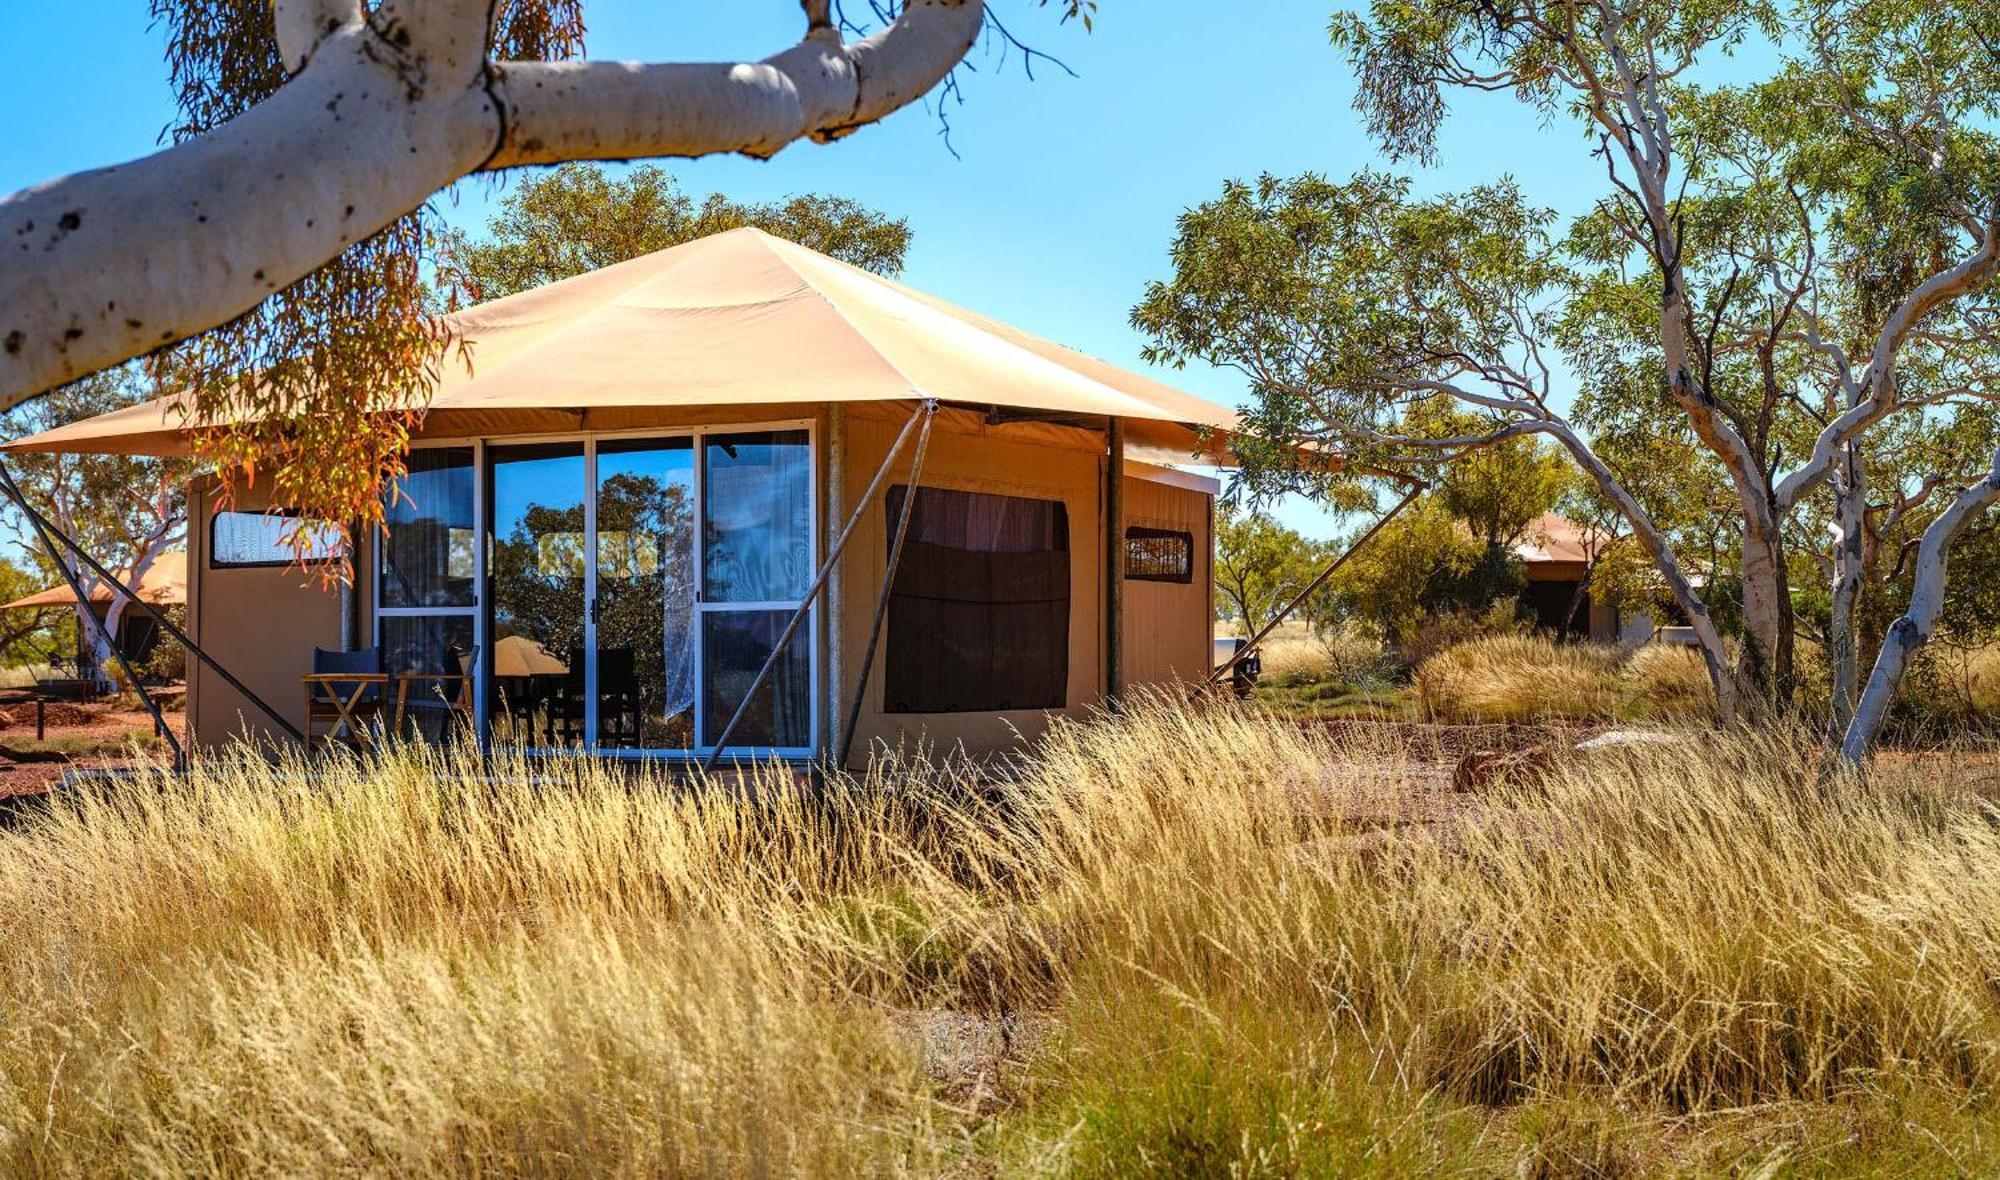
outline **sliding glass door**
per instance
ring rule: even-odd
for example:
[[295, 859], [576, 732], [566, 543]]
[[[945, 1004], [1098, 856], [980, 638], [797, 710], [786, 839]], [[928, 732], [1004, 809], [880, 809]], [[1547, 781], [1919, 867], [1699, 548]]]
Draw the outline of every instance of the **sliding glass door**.
[[[384, 506], [384, 529], [378, 550], [376, 589], [377, 637], [387, 671], [407, 675], [457, 676], [476, 662], [479, 644], [477, 449], [471, 445], [415, 449], [408, 457], [406, 473]], [[434, 740], [443, 737], [461, 702], [462, 680], [416, 680], [407, 707], [421, 733]]]
[[660, 440], [603, 440], [595, 446], [595, 689], [597, 746], [610, 750], [686, 750], [694, 747], [697, 686], [693, 611], [695, 596], [695, 456], [692, 438]]
[[[606, 437], [419, 450], [406, 485], [413, 502], [392, 511], [377, 614], [379, 640], [413, 667], [446, 659], [435, 651], [478, 651], [481, 713], [496, 738], [541, 749], [581, 747], [607, 753], [707, 753], [721, 737], [810, 585], [815, 567], [812, 437], [806, 429], [701, 432], [650, 438]], [[730, 752], [810, 755], [817, 727], [812, 683], [817, 619], [800, 628], [728, 738]]]
[[586, 661], [589, 593], [586, 443], [576, 441], [487, 447], [489, 520], [491, 527], [487, 604], [492, 650], [488, 671], [488, 717], [496, 737], [541, 749], [587, 742], [589, 705]]

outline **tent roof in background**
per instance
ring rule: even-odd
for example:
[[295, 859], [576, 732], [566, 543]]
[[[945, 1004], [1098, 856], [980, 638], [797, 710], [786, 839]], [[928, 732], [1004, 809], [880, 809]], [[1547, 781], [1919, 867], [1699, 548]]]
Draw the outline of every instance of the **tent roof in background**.
[[1513, 548], [1517, 557], [1526, 562], [1563, 562], [1588, 563], [1594, 559], [1605, 540], [1572, 521], [1555, 513], [1547, 513], [1536, 520]]
[[[429, 409], [443, 422], [453, 410], [504, 423], [507, 413], [674, 406], [792, 405], [924, 398], [1040, 414], [1126, 418], [1128, 435], [1144, 457], [1191, 459], [1199, 449], [1216, 461], [1220, 447], [1198, 441], [1200, 429], [1232, 430], [1235, 412], [758, 230], [744, 227], [467, 309], [447, 321], [469, 348], [469, 366], [452, 347]], [[175, 454], [187, 450], [185, 417], [173, 399], [160, 399], [10, 443], [19, 450]]]
[[[187, 602], [187, 563], [185, 551], [171, 551], [159, 555], [149, 566], [135, 589], [139, 597], [156, 606], [183, 605]], [[0, 610], [35, 609], [72, 606], [76, 600], [66, 583], [55, 586], [0, 605]], [[90, 593], [91, 603], [106, 605], [112, 602], [114, 595], [109, 586], [101, 584]], [[119, 581], [129, 583], [131, 570], [127, 568], [116, 571]]]

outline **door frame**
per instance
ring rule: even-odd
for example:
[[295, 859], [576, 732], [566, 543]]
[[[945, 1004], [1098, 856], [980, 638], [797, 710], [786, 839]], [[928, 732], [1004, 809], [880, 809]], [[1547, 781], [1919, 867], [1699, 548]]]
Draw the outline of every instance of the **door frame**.
[[[480, 663], [474, 671], [475, 722], [483, 743], [489, 739], [492, 600], [488, 572], [494, 540], [489, 506], [492, 474], [489, 447], [580, 442], [584, 448], [584, 564], [585, 732], [591, 736], [586, 749], [595, 756], [620, 759], [662, 759], [688, 761], [707, 757], [714, 748], [697, 744], [688, 749], [598, 749], [597, 545], [598, 442], [608, 440], [689, 440], [693, 451], [695, 602], [691, 604], [696, 686], [694, 733], [699, 744], [706, 710], [706, 658], [703, 622], [707, 614], [797, 610], [799, 600], [719, 604], [706, 602], [702, 592], [705, 555], [706, 461], [704, 442], [706, 436], [799, 430], [807, 435], [809, 566], [817, 572], [824, 548], [821, 434], [817, 417], [605, 430], [426, 439], [411, 443], [412, 449], [470, 447], [474, 450], [475, 606], [444, 608], [383, 608], [380, 593], [381, 566], [378, 537], [371, 597], [374, 637], [379, 644], [383, 618], [472, 616]], [[808, 656], [808, 745], [792, 747], [730, 745], [725, 757], [805, 760], [817, 757], [822, 746], [821, 654], [825, 604], [823, 594], [812, 602], [804, 635]]]

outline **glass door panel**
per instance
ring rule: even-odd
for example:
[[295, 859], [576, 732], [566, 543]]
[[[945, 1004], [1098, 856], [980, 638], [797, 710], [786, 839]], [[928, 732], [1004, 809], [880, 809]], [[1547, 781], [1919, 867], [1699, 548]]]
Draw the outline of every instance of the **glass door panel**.
[[478, 510], [476, 448], [471, 446], [419, 448], [409, 453], [405, 475], [390, 488], [384, 501], [384, 530], [377, 548], [376, 642], [388, 673], [417, 677], [399, 688], [405, 694], [405, 713], [415, 732], [426, 740], [439, 741], [454, 732], [453, 721], [475, 702], [465, 700], [466, 682], [457, 678], [476, 667], [478, 652]]
[[492, 547], [489, 573], [492, 651], [488, 660], [491, 715], [503, 738], [538, 746], [578, 743], [587, 739], [585, 663], [588, 554], [585, 447], [582, 442], [489, 447]]
[[[702, 440], [701, 746], [711, 747], [718, 741], [812, 581], [813, 560], [810, 434], [803, 429], [707, 435]], [[812, 746], [811, 681], [812, 628], [799, 629], [729, 740], [730, 747], [803, 750]]]
[[805, 594], [813, 574], [810, 489], [811, 461], [808, 432], [802, 430], [705, 436], [704, 443], [705, 498], [703, 528], [704, 604], [795, 603]]
[[[720, 610], [704, 612], [703, 634], [705, 683], [702, 745], [713, 746], [769, 656], [793, 611], [759, 611]], [[810, 628], [800, 627], [786, 647], [786, 651], [730, 736], [730, 747], [773, 748], [803, 748], [811, 746], [810, 683]]]
[[602, 749], [687, 749], [693, 747], [696, 698], [694, 611], [695, 587], [694, 537], [695, 457], [691, 438], [660, 440], [608, 440], [598, 443], [596, 463], [596, 655], [597, 741]]

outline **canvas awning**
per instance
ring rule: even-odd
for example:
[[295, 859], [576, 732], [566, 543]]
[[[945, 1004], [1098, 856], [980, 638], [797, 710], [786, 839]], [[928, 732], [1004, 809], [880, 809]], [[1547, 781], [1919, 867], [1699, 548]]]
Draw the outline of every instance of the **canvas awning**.
[[[744, 227], [468, 309], [449, 318], [449, 326], [469, 347], [469, 364], [452, 348], [421, 434], [437, 438], [504, 433], [563, 411], [584, 422], [592, 410], [656, 407], [796, 405], [923, 398], [1041, 415], [1124, 418], [1133, 458], [1223, 460], [1222, 435], [1201, 442], [1204, 431], [1233, 429], [1237, 415], [1225, 408], [755, 229]], [[9, 443], [18, 450], [171, 455], [186, 453], [188, 423], [173, 399], [161, 399]]]
[[[151, 563], [134, 589], [138, 597], [155, 606], [185, 605], [187, 598], [187, 565], [185, 551], [162, 553]], [[35, 609], [72, 606], [76, 598], [67, 585], [58, 585], [0, 605], [0, 610]], [[89, 593], [92, 604], [108, 606], [115, 598], [111, 586], [100, 584]], [[127, 568], [116, 571], [118, 581], [131, 585], [131, 570]]]

